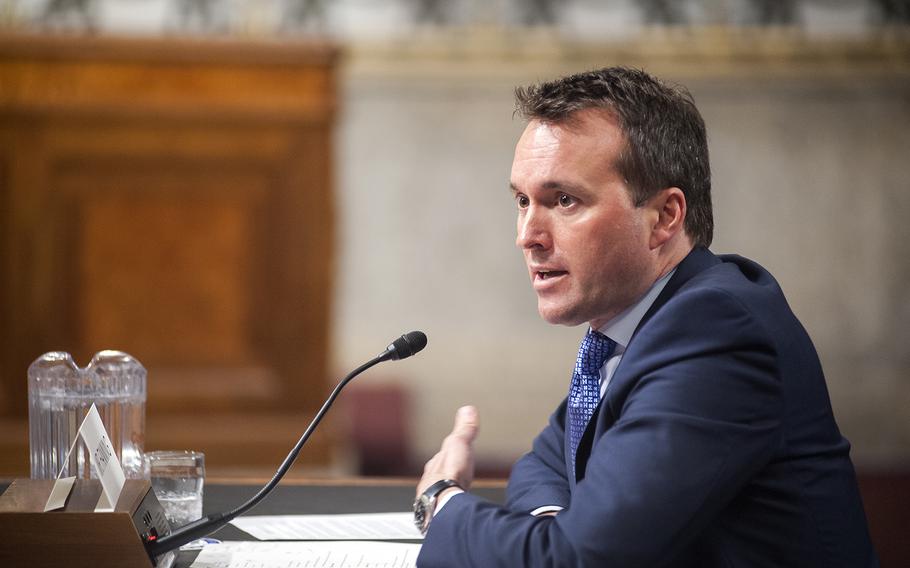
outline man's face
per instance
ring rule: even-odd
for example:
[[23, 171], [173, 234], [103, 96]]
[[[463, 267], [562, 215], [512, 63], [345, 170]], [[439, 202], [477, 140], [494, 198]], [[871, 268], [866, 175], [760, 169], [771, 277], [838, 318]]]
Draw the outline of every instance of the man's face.
[[518, 209], [516, 244], [523, 252], [533, 286], [538, 298], [538, 310], [543, 319], [552, 324], [577, 325], [586, 322], [598, 328], [636, 302], [659, 276], [649, 242], [650, 228], [656, 218], [648, 207], [635, 208], [626, 183], [613, 167], [625, 142], [618, 123], [601, 110], [583, 110], [573, 116], [577, 120], [564, 125], [531, 121], [517, 144], [511, 175], [511, 185]]

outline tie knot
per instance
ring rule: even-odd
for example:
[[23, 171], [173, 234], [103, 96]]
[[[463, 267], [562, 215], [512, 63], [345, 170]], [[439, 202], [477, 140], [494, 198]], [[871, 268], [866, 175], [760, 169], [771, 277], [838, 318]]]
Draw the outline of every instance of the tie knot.
[[616, 344], [614, 341], [597, 331], [591, 330], [585, 336], [582, 341], [578, 354], [576, 365], [576, 372], [585, 375], [594, 375], [598, 374], [605, 361], [610, 357], [615, 348]]

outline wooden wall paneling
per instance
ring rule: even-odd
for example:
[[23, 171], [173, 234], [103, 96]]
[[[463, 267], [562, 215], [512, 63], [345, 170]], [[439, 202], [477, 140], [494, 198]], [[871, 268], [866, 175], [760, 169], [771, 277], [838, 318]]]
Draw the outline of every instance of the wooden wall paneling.
[[51, 269], [50, 244], [56, 230], [43, 216], [42, 204], [36, 192], [27, 189], [46, 185], [47, 172], [44, 168], [45, 158], [43, 120], [33, 116], [4, 116], [3, 122], [8, 126], [11, 138], [5, 149], [5, 161], [8, 167], [6, 203], [10, 206], [6, 212], [8, 244], [4, 263], [9, 269], [3, 276], [7, 286], [4, 310], [7, 315], [3, 327], [4, 362], [2, 375], [9, 398], [7, 412], [17, 416], [25, 416], [27, 396], [27, 367], [37, 355], [30, 352], [30, 346], [38, 344], [52, 344], [59, 339], [61, 332], [56, 315], [55, 292], [48, 276]]
[[[328, 129], [324, 128], [300, 133], [294, 143], [295, 150], [288, 157], [296, 163], [287, 165], [289, 176], [283, 180], [284, 187], [275, 203], [275, 246], [270, 249], [275, 261], [283, 266], [283, 276], [275, 285], [275, 291], [282, 299], [273, 304], [271, 321], [275, 323], [274, 345], [287, 355], [281, 359], [287, 376], [300, 377], [321, 360], [328, 347], [327, 335], [314, 334], [310, 332], [318, 322], [328, 322], [332, 274], [334, 270], [332, 220], [334, 216], [334, 202], [330, 188], [329, 172], [326, 166]], [[294, 400], [308, 408], [318, 408], [324, 396], [307, 388], [305, 381], [297, 380], [289, 384], [289, 394]], [[304, 223], [295, 222], [294, 216], [306, 218]], [[294, 191], [295, 187], [308, 187], [306, 192]], [[307, 157], [303, 161], [296, 156]], [[314, 302], [315, 297], [323, 300]], [[283, 312], [286, 307], [292, 311]]]
[[[302, 248], [291, 241], [311, 225], [301, 221], [302, 213], [286, 196], [298, 193], [281, 172], [286, 157], [255, 156], [250, 148], [237, 148], [243, 153], [230, 153], [209, 162], [200, 158], [174, 166], [172, 156], [160, 164], [146, 148], [142, 158], [91, 159], [81, 155], [78, 169], [66, 168], [59, 184], [68, 196], [69, 209], [82, 219], [77, 234], [68, 240], [82, 250], [80, 263], [92, 263], [70, 269], [81, 275], [82, 297], [69, 299], [83, 310], [77, 318], [86, 321], [79, 344], [88, 352], [106, 338], [137, 339], [136, 353], [145, 353], [150, 366], [195, 365], [206, 368], [202, 373], [213, 381], [210, 397], [225, 389], [224, 379], [211, 374], [211, 366], [248, 367], [252, 377], [272, 377], [276, 374], [257, 370], [262, 360], [271, 361], [286, 382], [270, 392], [274, 403], [312, 408], [312, 396], [294, 396], [295, 391], [313, 395], [314, 385], [301, 378], [302, 362], [294, 359], [307, 335], [320, 336], [302, 318], [325, 305], [316, 301], [324, 291], [304, 292], [306, 272], [293, 268], [305, 260], [295, 253]], [[128, 280], [105, 287], [103, 279], [89, 277], [105, 270], [105, 257], [133, 264], [119, 272]], [[272, 359], [260, 351], [275, 344], [270, 340], [255, 346], [249, 329], [275, 329], [275, 340], [289, 343], [274, 353], [280, 358]], [[125, 292], [155, 278], [161, 281], [151, 289], [148, 303]], [[106, 240], [95, 228], [103, 222], [117, 224], [124, 238]], [[129, 322], [116, 320], [146, 305], [148, 317], [135, 322], [131, 332]], [[249, 389], [242, 388], [233, 394], [251, 402]], [[118, 289], [122, 301], [133, 300], [133, 309], [116, 303]], [[97, 332], [104, 321], [115, 327], [106, 334]], [[303, 328], [280, 329], [286, 319]], [[256, 140], [257, 131], [242, 132], [246, 139]], [[270, 311], [260, 309], [264, 298], [274, 308]], [[324, 253], [325, 235], [320, 232], [320, 248]], [[208, 317], [196, 312], [208, 304]], [[273, 277], [255, 280], [252, 275], [269, 274]], [[248, 386], [241, 372], [234, 377]], [[271, 255], [259, 255], [257, 251], [278, 251]], [[254, 294], [254, 283], [266, 288]], [[129, 245], [143, 245], [130, 253]], [[173, 402], [186, 399], [172, 396]]]
[[[11, 127], [0, 120], [0, 339], [9, 337], [8, 329], [11, 324], [12, 310], [10, 306], [12, 269], [11, 230], [12, 217], [11, 212], [11, 195], [10, 191], [12, 131]], [[8, 377], [7, 373], [13, 374], [0, 365], [0, 415], [7, 415], [12, 413], [15, 399], [12, 390], [12, 376]], [[10, 343], [0, 341], [0, 361], [9, 361], [14, 351]]]
[[[195, 448], [210, 453], [210, 466], [270, 468], [285, 453], [325, 394], [334, 215], [331, 181], [331, 135], [334, 101], [333, 51], [323, 46], [283, 46], [128, 40], [0, 37], [0, 202], [7, 204], [0, 244], [4, 281], [0, 291], [0, 314], [8, 315], [0, 333], [0, 378], [9, 436], [0, 435], [0, 456], [21, 450], [26, 397], [25, 369], [38, 354], [51, 349], [69, 350], [83, 366], [98, 348], [120, 348], [137, 356], [149, 369], [148, 448]], [[308, 462], [326, 464], [331, 451], [325, 442], [308, 449]], [[8, 471], [13, 459], [0, 458], [0, 473]]]

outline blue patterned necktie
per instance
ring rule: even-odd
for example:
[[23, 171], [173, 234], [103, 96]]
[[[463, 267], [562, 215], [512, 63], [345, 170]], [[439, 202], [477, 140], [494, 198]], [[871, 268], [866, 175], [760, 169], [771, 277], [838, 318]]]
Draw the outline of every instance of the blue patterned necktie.
[[604, 363], [612, 354], [616, 346], [615, 342], [597, 331], [591, 330], [583, 338], [578, 354], [568, 397], [567, 419], [568, 425], [572, 468], [574, 473], [577, 449], [586, 428], [600, 400], [600, 370]]

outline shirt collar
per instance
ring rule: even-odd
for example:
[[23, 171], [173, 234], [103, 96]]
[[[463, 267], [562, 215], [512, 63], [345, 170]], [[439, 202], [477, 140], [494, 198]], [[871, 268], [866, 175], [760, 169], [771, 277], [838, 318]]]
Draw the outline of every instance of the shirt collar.
[[677, 269], [675, 268], [654, 283], [640, 300], [612, 319], [597, 330], [617, 343], [624, 351], [639, 323]]

